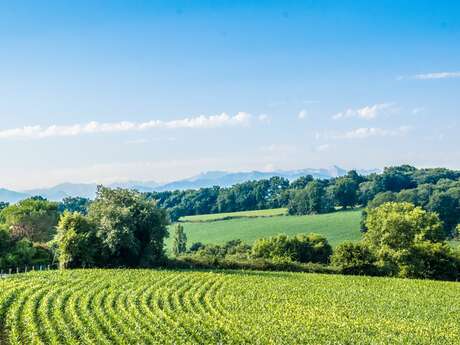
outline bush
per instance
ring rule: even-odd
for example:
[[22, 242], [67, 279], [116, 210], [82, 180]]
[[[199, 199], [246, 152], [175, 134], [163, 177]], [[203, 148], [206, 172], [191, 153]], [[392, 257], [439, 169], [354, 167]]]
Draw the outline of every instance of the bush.
[[219, 245], [209, 244], [205, 245], [199, 242], [193, 244], [190, 249], [190, 253], [192, 253], [197, 256], [203, 257], [216, 258], [222, 258], [231, 257], [240, 259], [244, 258], [248, 258], [251, 251], [251, 246], [243, 243], [240, 239], [229, 241], [223, 245]]
[[186, 255], [178, 258], [167, 260], [164, 264], [164, 268], [177, 269], [231, 269], [246, 270], [269, 271], [278, 271], [301, 272], [312, 273], [335, 274], [341, 273], [337, 268], [322, 264], [314, 263], [308, 263], [282, 262], [264, 259], [246, 259], [220, 258], [202, 257], [194, 255]]
[[17, 239], [12, 237], [9, 232], [4, 227], [0, 227], [0, 269], [14, 268], [20, 266], [45, 265], [50, 263], [52, 259], [52, 253], [46, 244], [35, 244], [27, 239]]
[[328, 263], [330, 257], [332, 253], [332, 248], [324, 237], [316, 234], [309, 234], [307, 235], [298, 235], [291, 238], [285, 235], [280, 235], [268, 238], [258, 239], [255, 243], [252, 250], [252, 256], [256, 258], [262, 258], [280, 261], [288, 261], [306, 263], [306, 262], [321, 263]]
[[446, 243], [433, 243], [425, 241], [417, 243], [408, 253], [407, 257], [402, 258], [405, 263], [401, 265], [400, 276], [402, 277], [445, 280], [460, 280], [460, 258], [456, 252]]
[[368, 246], [363, 243], [344, 242], [335, 249], [331, 259], [332, 265], [338, 267], [343, 274], [366, 275], [377, 275], [379, 271], [376, 265], [377, 260], [375, 256], [371, 251]]

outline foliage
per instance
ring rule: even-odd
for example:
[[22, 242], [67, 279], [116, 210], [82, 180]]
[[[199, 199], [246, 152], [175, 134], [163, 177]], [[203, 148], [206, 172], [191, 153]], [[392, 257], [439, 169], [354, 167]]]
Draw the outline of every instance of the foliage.
[[176, 224], [173, 239], [173, 253], [176, 257], [186, 252], [187, 248], [186, 249], [187, 237], [185, 233], [184, 228], [181, 224]]
[[90, 267], [96, 266], [99, 262], [98, 255], [102, 248], [100, 241], [96, 234], [96, 226], [88, 218], [77, 212], [72, 212], [65, 211], [61, 218], [58, 226], [57, 241], [58, 245], [59, 261], [61, 268]]
[[47, 201], [42, 198], [30, 198], [13, 205], [8, 206], [1, 211], [1, 218], [11, 233], [12, 237], [20, 239], [24, 238], [34, 242], [47, 242], [52, 238], [55, 232], [55, 226], [57, 225], [58, 217], [57, 203]]
[[156, 270], [75, 270], [60, 272], [36, 272], [0, 280], [0, 331], [2, 342], [12, 345], [27, 344], [227, 344], [387, 344], [449, 345], [460, 343], [459, 287], [457, 283], [315, 274], [279, 272]]
[[3, 227], [0, 227], [0, 269], [14, 268], [20, 266], [28, 266], [44, 264], [48, 264], [51, 259], [51, 253], [49, 249], [46, 245], [42, 245], [34, 244], [30, 241], [24, 238], [20, 239], [12, 238], [8, 230]]
[[434, 243], [426, 241], [422, 242], [417, 242], [411, 249], [408, 254], [408, 257], [402, 260], [404, 263], [401, 268], [400, 276], [405, 277], [429, 279], [452, 280], [460, 280], [460, 257], [447, 243]]
[[201, 243], [195, 243], [190, 247], [189, 253], [195, 255], [195, 256], [212, 258], [214, 260], [218, 258], [228, 258], [232, 257], [237, 258], [247, 258], [250, 256], [251, 246], [244, 243], [238, 239], [236, 240], [231, 240], [222, 245], [210, 244], [205, 245]]
[[99, 186], [96, 198], [89, 208], [89, 218], [97, 226], [97, 236], [101, 242], [102, 248], [101, 253], [106, 265], [135, 267], [156, 265], [163, 259], [164, 253], [163, 249], [164, 239], [167, 235], [167, 216], [164, 210], [157, 208], [157, 203], [134, 191], [119, 189], [111, 189]]
[[215, 187], [196, 190], [155, 192], [147, 194], [150, 199], [157, 200], [159, 207], [168, 209], [171, 220], [175, 221], [184, 216], [230, 212], [257, 210], [283, 207], [287, 203], [282, 199], [286, 196], [282, 193], [287, 190], [290, 182], [286, 179], [278, 177], [272, 177], [270, 179], [240, 183], [227, 188]]
[[375, 256], [366, 244], [361, 242], [356, 243], [348, 241], [337, 246], [334, 250], [331, 260], [332, 265], [340, 268], [341, 272], [345, 274], [366, 275], [373, 275], [378, 274], [377, 259]]
[[91, 202], [90, 199], [85, 198], [81, 197], [65, 197], [59, 204], [58, 209], [60, 213], [64, 213], [65, 211], [74, 212], [78, 212], [84, 215], [86, 215], [88, 211], [88, 208]]
[[436, 214], [424, 210], [409, 203], [399, 203], [389, 202], [368, 211], [366, 222], [367, 231], [364, 235], [364, 241], [376, 255], [382, 265], [388, 270], [390, 274], [399, 274], [404, 275], [402, 267], [406, 264], [406, 260], [411, 257], [410, 251], [418, 243], [426, 241], [429, 242], [439, 242], [443, 240], [444, 236], [441, 222]]
[[[157, 200], [159, 207], [167, 209], [172, 221], [177, 221], [180, 217], [207, 214], [242, 212], [275, 208], [289, 207], [289, 214], [306, 214], [332, 212], [335, 206], [352, 207], [358, 204], [365, 207], [375, 208], [386, 202], [409, 202], [428, 210], [440, 212], [440, 216], [445, 225], [446, 234], [451, 234], [454, 229], [454, 217], [460, 224], [460, 211], [458, 206], [460, 202], [460, 172], [441, 168], [431, 169], [420, 169], [407, 165], [388, 167], [380, 174], [373, 174], [366, 176], [359, 175], [356, 171], [349, 171], [346, 176], [325, 180], [315, 180], [311, 175], [303, 176], [291, 182], [278, 177], [265, 180], [251, 181], [224, 188], [219, 187], [203, 188], [196, 190], [172, 191], [148, 193], [149, 198]], [[437, 202], [433, 201], [431, 209], [428, 205], [431, 197], [440, 192], [446, 192], [456, 202]]]
[[324, 237], [316, 234], [311, 234], [305, 235], [301, 234], [293, 237], [289, 237], [285, 235], [280, 235], [256, 240], [252, 249], [252, 256], [256, 258], [262, 258], [275, 260], [286, 259], [293, 262], [300, 262], [327, 263], [332, 253], [332, 248]]
[[312, 181], [304, 189], [300, 190], [292, 191], [291, 194], [288, 206], [288, 210], [289, 214], [294, 215], [320, 214], [333, 211], [333, 202], [327, 193], [324, 184], [319, 181]]
[[357, 182], [353, 178], [348, 177], [338, 178], [335, 182], [333, 191], [336, 204], [345, 208], [349, 207], [353, 207], [357, 204], [358, 200], [358, 190], [359, 186]]

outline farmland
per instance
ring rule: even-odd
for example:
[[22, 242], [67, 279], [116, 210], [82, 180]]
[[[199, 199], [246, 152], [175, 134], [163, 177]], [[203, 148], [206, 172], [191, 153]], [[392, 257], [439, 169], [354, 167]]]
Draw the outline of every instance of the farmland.
[[[194, 242], [211, 243], [216, 244], [235, 239], [240, 239], [248, 243], [251, 243], [258, 238], [270, 236], [282, 233], [289, 235], [294, 235], [300, 233], [305, 233], [314, 232], [325, 236], [332, 245], [336, 245], [346, 240], [359, 240], [361, 236], [359, 223], [361, 218], [361, 210], [351, 210], [319, 215], [295, 216], [263, 216], [255, 217], [253, 212], [250, 217], [239, 217], [232, 219], [219, 220], [219, 215], [188, 217], [184, 220], [190, 220], [183, 223], [188, 239], [189, 244]], [[169, 248], [171, 245], [171, 237], [166, 241]], [[269, 211], [264, 211], [264, 214], [274, 214], [273, 210]], [[202, 221], [209, 218], [217, 220], [215, 221]], [[230, 217], [226, 213], [224, 217]], [[172, 227], [169, 228], [171, 233]]]
[[183, 222], [203, 222], [224, 220], [242, 218], [249, 218], [270, 217], [287, 215], [287, 208], [279, 208], [277, 209], [257, 210], [253, 211], [231, 212], [227, 213], [209, 214], [205, 215], [187, 216], [181, 218], [180, 221]]
[[458, 344], [460, 340], [460, 298], [460, 287], [459, 283], [294, 273], [283, 273], [127, 270], [76, 270], [59, 272], [34, 272], [0, 280], [0, 342], [8, 344], [173, 344], [304, 344], [308, 343], [323, 344]]

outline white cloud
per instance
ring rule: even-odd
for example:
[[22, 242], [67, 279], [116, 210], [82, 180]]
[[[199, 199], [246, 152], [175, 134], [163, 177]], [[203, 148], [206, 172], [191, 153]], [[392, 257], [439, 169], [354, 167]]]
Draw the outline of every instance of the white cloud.
[[422, 80], [441, 79], [456, 78], [460, 78], [460, 72], [456, 71], [454, 72], [438, 72], [422, 74], [417, 74], [409, 78], [413, 79]]
[[382, 103], [366, 106], [361, 108], [355, 109], [350, 108], [343, 112], [338, 113], [333, 116], [333, 119], [338, 120], [338, 119], [356, 117], [366, 119], [374, 119], [379, 115], [383, 113], [387, 113], [396, 110], [393, 103]]
[[110, 123], [100, 123], [95, 121], [84, 124], [77, 124], [65, 126], [53, 125], [47, 127], [37, 126], [27, 126], [19, 128], [0, 130], [0, 139], [37, 139], [53, 137], [63, 137], [76, 136], [85, 134], [131, 132], [142, 131], [159, 128], [172, 129], [186, 128], [193, 129], [203, 129], [238, 126], [248, 126], [253, 118], [250, 114], [244, 112], [240, 112], [233, 116], [223, 113], [219, 115], [207, 116], [204, 115], [176, 120], [169, 121], [155, 120], [139, 123], [126, 121]]
[[363, 139], [371, 137], [389, 137], [400, 136], [405, 134], [411, 129], [407, 126], [402, 126], [396, 129], [385, 129], [372, 127], [370, 128], [365, 127], [363, 128], [359, 128], [340, 134], [336, 135], [336, 139]]
[[359, 139], [364, 139], [372, 137], [393, 137], [406, 135], [411, 129], [409, 126], [402, 126], [395, 129], [388, 129], [373, 127], [366, 127], [358, 128], [343, 132], [332, 132], [316, 133], [316, 140], [333, 139], [344, 139], [348, 140]]
[[302, 120], [306, 118], [307, 116], [307, 110], [303, 109], [298, 113], [298, 119]]

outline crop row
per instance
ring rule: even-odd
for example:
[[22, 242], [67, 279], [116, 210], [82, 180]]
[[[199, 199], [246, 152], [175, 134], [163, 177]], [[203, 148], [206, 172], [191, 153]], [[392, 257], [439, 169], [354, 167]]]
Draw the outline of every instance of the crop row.
[[391, 344], [397, 343], [414, 344], [460, 344], [460, 284], [453, 283], [290, 273], [249, 273], [237, 272], [215, 273], [210, 272], [134, 270], [81, 270], [62, 272], [38, 272], [0, 280], [0, 343], [11, 344], [272, 344], [322, 343], [327, 344], [366, 344], [370, 343]]

